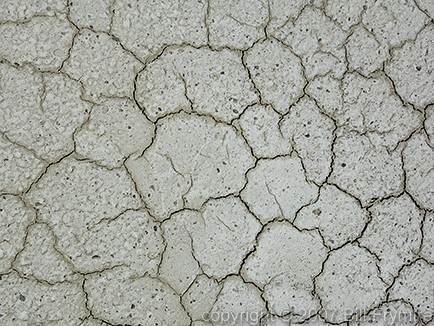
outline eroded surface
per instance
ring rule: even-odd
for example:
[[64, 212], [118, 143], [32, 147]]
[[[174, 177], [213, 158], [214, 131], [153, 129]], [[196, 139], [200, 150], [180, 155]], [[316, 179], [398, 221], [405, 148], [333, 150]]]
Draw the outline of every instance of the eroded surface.
[[261, 326], [308, 325], [434, 325], [434, 3], [429, 0], [334, 0], [176, 1], [65, 0], [55, 1], [3, 0], [0, 9], [0, 325], [122, 325]]

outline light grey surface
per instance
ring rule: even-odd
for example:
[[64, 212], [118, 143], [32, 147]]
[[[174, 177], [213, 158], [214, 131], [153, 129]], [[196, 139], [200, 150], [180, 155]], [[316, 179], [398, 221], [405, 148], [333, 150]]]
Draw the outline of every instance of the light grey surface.
[[434, 0], [161, 0], [1, 0], [0, 11], [0, 325], [191, 325], [195, 326], [226, 325], [434, 325]]

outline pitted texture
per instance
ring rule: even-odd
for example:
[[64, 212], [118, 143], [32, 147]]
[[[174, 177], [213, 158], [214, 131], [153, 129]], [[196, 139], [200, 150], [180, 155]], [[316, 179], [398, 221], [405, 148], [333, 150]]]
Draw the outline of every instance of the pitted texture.
[[434, 2], [430, 0], [91, 0], [1, 0], [0, 11], [0, 325], [145, 326], [186, 326], [393, 325], [434, 326]]

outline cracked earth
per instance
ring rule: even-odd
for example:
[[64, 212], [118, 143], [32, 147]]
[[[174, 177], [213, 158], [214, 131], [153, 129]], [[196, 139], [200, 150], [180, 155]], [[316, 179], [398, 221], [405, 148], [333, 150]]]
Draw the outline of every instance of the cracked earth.
[[188, 1], [166, 0], [1, 0], [0, 13], [0, 325], [163, 325], [253, 325], [272, 326], [295, 325], [434, 325], [434, 2], [430, 0], [194, 0]]

